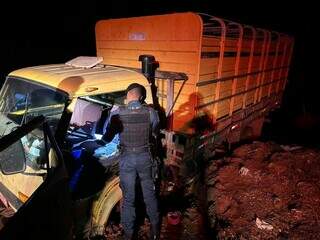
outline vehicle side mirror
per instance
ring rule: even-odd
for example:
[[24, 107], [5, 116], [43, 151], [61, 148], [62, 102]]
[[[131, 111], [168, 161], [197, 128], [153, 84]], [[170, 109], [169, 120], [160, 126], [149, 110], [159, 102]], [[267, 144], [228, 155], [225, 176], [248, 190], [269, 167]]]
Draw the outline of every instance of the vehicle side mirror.
[[0, 168], [3, 174], [7, 175], [12, 174], [21, 173], [19, 172], [24, 172], [26, 168], [26, 159], [25, 155], [24, 148], [21, 141], [19, 140], [18, 140], [7, 148], [0, 152]]

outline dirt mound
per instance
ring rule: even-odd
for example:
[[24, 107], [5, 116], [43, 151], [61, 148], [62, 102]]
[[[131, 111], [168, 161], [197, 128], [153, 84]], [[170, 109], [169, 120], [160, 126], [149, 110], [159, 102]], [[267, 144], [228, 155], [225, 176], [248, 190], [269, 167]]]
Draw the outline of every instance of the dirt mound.
[[235, 150], [231, 156], [212, 161], [206, 171], [208, 214], [210, 227], [217, 230], [218, 238], [223, 239], [320, 239], [320, 150], [308, 149], [295, 146], [282, 146], [272, 143], [255, 142], [255, 143], [241, 146]]

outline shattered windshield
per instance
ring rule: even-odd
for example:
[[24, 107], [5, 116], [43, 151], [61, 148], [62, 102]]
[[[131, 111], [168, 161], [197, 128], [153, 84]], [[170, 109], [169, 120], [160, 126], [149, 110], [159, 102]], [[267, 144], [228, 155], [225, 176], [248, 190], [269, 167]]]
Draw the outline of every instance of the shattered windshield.
[[10, 120], [19, 125], [23, 123], [27, 122], [32, 118], [41, 115], [43, 115], [48, 118], [59, 118], [62, 112], [67, 98], [66, 94], [36, 83], [18, 78], [9, 77], [4, 84], [0, 93], [0, 114], [6, 116]]

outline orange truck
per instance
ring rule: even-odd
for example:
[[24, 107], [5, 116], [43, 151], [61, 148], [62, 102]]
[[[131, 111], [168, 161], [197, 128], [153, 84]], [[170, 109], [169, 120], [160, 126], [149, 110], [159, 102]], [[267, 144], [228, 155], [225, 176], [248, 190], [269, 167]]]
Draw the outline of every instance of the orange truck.
[[[10, 73], [0, 93], [0, 134], [7, 144], [11, 136], [21, 136], [20, 141], [15, 142], [13, 151], [9, 146], [0, 153], [0, 197], [6, 206], [10, 206], [17, 210], [31, 203], [34, 195], [47, 192], [38, 190], [44, 185], [48, 185], [57, 169], [65, 171], [73, 179], [77, 155], [73, 148], [75, 142], [98, 137], [87, 132], [78, 132], [108, 116], [112, 108], [124, 104], [125, 90], [130, 83], [137, 82], [145, 86], [147, 91], [146, 103], [154, 105], [164, 119], [162, 144], [165, 150], [164, 166], [177, 170], [177, 179], [183, 179], [187, 181], [196, 174], [196, 159], [200, 152], [205, 157], [211, 156], [216, 146], [223, 142], [234, 143], [246, 138], [258, 137], [261, 133], [263, 122], [268, 113], [279, 106], [286, 85], [293, 46], [293, 39], [285, 34], [253, 27], [209, 15], [187, 12], [153, 16], [103, 20], [96, 23], [96, 58], [79, 58], [65, 64], [56, 64], [23, 68]], [[118, 204], [122, 197], [117, 171], [104, 180], [103, 186], [90, 196], [81, 197], [72, 203], [80, 208], [87, 204], [91, 209], [90, 235], [102, 234], [112, 211]], [[28, 123], [44, 115], [46, 127], [28, 127]], [[19, 149], [24, 152], [23, 157], [11, 159]], [[18, 130], [22, 128], [30, 129], [28, 132]], [[50, 134], [56, 137], [45, 140]]]
[[197, 132], [197, 127], [192, 124], [197, 119], [207, 119], [213, 126], [201, 136], [205, 145], [223, 141], [238, 142], [242, 137], [259, 136], [265, 114], [281, 104], [281, 99], [287, 80], [294, 39], [286, 35], [245, 25], [208, 15], [191, 13], [179, 13], [174, 14], [123, 19], [101, 20], [96, 25], [96, 35], [97, 55], [104, 58], [103, 63], [113, 65], [136, 68], [140, 68], [139, 55], [146, 54], [154, 55], [159, 64], [159, 70], [185, 73], [189, 79], [173, 80], [156, 78], [159, 102], [166, 111], [169, 123], [167, 127], [167, 149], [172, 150], [169, 158], [180, 158], [182, 152], [178, 152], [177, 144], [182, 136], [187, 142], [180, 148], [185, 150], [187, 145], [192, 145], [190, 136]]

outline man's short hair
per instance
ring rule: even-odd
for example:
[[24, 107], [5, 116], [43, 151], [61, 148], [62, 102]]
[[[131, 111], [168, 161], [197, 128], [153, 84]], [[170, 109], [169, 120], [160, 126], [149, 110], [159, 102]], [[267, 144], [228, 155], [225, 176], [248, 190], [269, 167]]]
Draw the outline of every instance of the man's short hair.
[[131, 84], [127, 87], [126, 92], [127, 93], [133, 89], [139, 89], [140, 90], [143, 86], [137, 83], [133, 83]]
[[145, 87], [140, 84], [136, 83], [133, 83], [129, 85], [126, 90], [126, 94], [130, 91], [134, 89], [139, 96], [141, 96], [141, 97], [144, 101], [146, 97], [146, 91]]

